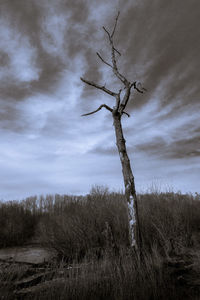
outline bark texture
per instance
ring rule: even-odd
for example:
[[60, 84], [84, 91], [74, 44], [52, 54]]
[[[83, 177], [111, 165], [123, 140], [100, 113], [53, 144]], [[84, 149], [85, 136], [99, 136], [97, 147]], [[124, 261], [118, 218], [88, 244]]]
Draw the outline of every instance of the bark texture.
[[127, 152], [126, 146], [126, 142], [124, 138], [123, 133], [121, 122], [121, 116], [119, 112], [114, 110], [113, 111], [113, 118], [114, 122], [113, 123], [115, 131], [116, 141], [116, 143], [118, 150], [122, 167], [122, 171], [123, 175], [125, 190], [125, 195], [127, 203], [128, 216], [129, 222], [129, 239], [130, 245], [136, 247], [140, 247], [141, 241], [139, 225], [138, 210], [137, 203], [137, 199], [135, 187], [134, 177], [132, 171], [130, 161]]

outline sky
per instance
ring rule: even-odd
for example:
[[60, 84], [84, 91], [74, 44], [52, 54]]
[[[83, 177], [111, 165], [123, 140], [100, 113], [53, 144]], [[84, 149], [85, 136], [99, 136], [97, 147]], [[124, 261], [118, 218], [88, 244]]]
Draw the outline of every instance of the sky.
[[117, 92], [122, 86], [106, 65], [101, 62], [96, 55], [97, 50], [108, 62], [112, 59], [108, 41], [102, 26], [112, 30], [117, 11], [121, 11], [114, 38], [115, 45], [122, 55], [116, 59], [119, 68], [128, 80], [141, 82], [148, 91], [143, 94], [132, 91], [127, 110], [131, 117], [123, 116], [122, 121], [126, 143], [135, 179], [137, 192], [145, 192], [154, 188], [165, 191], [200, 192], [199, 178], [200, 164], [200, 56], [200, 0], [126, 0], [99, 0], [0, 0], [0, 186], [0, 200], [19, 199], [38, 194], [87, 194], [93, 185], [106, 185], [113, 191], [123, 191], [123, 181], [120, 162], [116, 146], [112, 117], [109, 111], [103, 109], [95, 114], [85, 117], [80, 116], [94, 110], [104, 103], [112, 107], [115, 105], [114, 98], [92, 87], [85, 85], [79, 78], [84, 77]]

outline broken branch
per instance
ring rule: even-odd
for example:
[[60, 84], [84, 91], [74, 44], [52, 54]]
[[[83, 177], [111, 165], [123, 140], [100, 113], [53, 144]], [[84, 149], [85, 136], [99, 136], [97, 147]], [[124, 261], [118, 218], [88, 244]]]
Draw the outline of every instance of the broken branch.
[[[131, 84], [131, 89], [133, 86], [135, 90], [136, 89], [139, 93], [145, 93], [143, 92], [147, 90], [145, 88], [142, 88], [142, 90], [137, 87], [137, 82], [136, 81]], [[141, 85], [141, 84], [140, 83], [140, 85]]]
[[102, 90], [106, 93], [110, 95], [115, 97], [117, 95], [116, 93], [111, 91], [104, 86], [101, 86], [91, 81], [89, 81], [81, 77], [80, 79], [85, 83], [98, 89]]
[[130, 117], [130, 113], [129, 115], [128, 113], [123, 111], [122, 114], [124, 114], [128, 116], [129, 117]]
[[99, 108], [94, 111], [91, 112], [86, 114], [80, 115], [83, 116], [87, 116], [95, 113], [102, 109], [103, 107], [110, 111], [111, 113], [113, 111], [110, 107], [105, 104], [103, 104], [99, 106]]

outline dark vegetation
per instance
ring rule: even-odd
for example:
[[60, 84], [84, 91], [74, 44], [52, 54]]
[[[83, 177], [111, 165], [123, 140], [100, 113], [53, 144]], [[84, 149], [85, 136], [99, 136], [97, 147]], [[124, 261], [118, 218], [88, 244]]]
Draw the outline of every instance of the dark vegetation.
[[[0, 293], [2, 299], [70, 299], [151, 299], [200, 299], [200, 206], [200, 195], [185, 195], [178, 193], [155, 193], [139, 195], [138, 200], [143, 249], [141, 258], [128, 247], [128, 229], [126, 205], [124, 195], [117, 193], [109, 193], [107, 189], [95, 186], [87, 196], [71, 196], [49, 195], [45, 197], [32, 197], [20, 202], [14, 201], [0, 204], [0, 247], [4, 247], [20, 245], [34, 241], [46, 247], [55, 249], [58, 259], [44, 266], [42, 275], [25, 265], [10, 264], [2, 268], [0, 275], [1, 282]], [[24, 285], [20, 286], [19, 282], [29, 275], [34, 275], [37, 284]]]
[[[22, 245], [30, 238], [34, 235], [37, 222], [39, 219], [39, 215], [42, 215], [36, 209], [35, 212], [29, 204], [29, 198], [25, 201], [21, 202], [14, 201], [10, 201], [5, 203], [0, 203], [0, 247], [2, 248], [10, 246], [15, 246]], [[36, 200], [36, 197], [34, 197], [33, 200]]]

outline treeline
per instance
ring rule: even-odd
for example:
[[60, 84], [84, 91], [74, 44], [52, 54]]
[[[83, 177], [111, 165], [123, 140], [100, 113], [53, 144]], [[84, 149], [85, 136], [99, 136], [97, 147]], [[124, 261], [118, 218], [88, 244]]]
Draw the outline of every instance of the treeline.
[[0, 248], [8, 247], [13, 246], [19, 246], [23, 245], [35, 237], [39, 238], [38, 237], [39, 224], [42, 220], [48, 216], [55, 215], [59, 215], [64, 209], [66, 207], [67, 203], [76, 201], [82, 198], [82, 197], [69, 196], [65, 195], [61, 196], [62, 195], [46, 195], [46, 198], [42, 195], [38, 197], [37, 196], [29, 197], [21, 201], [14, 200], [6, 202], [0, 201]]
[[0, 203], [0, 248], [11, 246], [15, 246], [22, 245], [30, 238], [35, 234], [35, 229], [37, 221], [38, 220], [36, 214], [31, 211], [32, 210], [27, 209], [25, 205], [16, 201], [10, 201], [6, 203]]
[[[85, 257], [95, 257], [99, 258], [103, 256], [105, 252], [111, 251], [117, 254], [128, 245], [128, 229], [126, 205], [124, 195], [117, 193], [110, 193], [106, 188], [96, 187], [91, 190], [90, 195], [82, 196], [51, 195], [36, 197], [30, 197], [20, 202], [16, 201], [11, 201], [4, 203], [0, 202], [0, 247], [17, 246], [36, 240], [40, 243], [48, 247], [54, 248], [57, 252], [59, 257], [69, 260], [78, 259]], [[195, 243], [194, 234], [200, 230], [200, 195], [185, 195], [178, 193], [152, 193], [138, 196], [139, 213], [142, 236], [142, 243], [145, 249], [149, 251], [156, 247], [162, 255], [168, 255], [172, 252], [178, 253]]]

